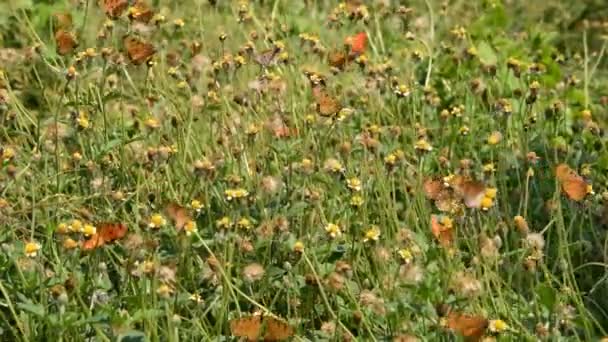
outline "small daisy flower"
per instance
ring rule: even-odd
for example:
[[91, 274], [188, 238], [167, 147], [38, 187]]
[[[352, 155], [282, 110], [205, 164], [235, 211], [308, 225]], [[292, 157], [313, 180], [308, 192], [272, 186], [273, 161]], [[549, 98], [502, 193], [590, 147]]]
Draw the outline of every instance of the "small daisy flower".
[[298, 240], [294, 243], [293, 248], [294, 252], [301, 253], [303, 252], [305, 247], [303, 242]]
[[84, 235], [88, 237], [93, 235], [96, 234], [96, 227], [90, 224], [85, 224], [82, 229], [83, 236]]
[[252, 223], [249, 219], [245, 218], [241, 218], [237, 223], [237, 227], [242, 229], [249, 230], [253, 227]]
[[165, 284], [161, 284], [157, 289], [157, 291], [156, 291], [159, 296], [163, 298], [168, 298], [173, 294], [173, 290], [169, 285]]
[[488, 327], [488, 330], [492, 332], [493, 333], [498, 333], [503, 332], [509, 329], [508, 325], [503, 320], [499, 319], [495, 320], [490, 320]]
[[83, 224], [80, 220], [74, 218], [68, 227], [68, 231], [71, 232], [82, 232]]
[[494, 163], [488, 163], [483, 165], [483, 171], [486, 173], [494, 173], [496, 171], [496, 167]]
[[381, 233], [379, 228], [376, 226], [372, 226], [366, 230], [364, 236], [363, 240], [364, 242], [373, 241], [378, 241]]
[[421, 151], [425, 151], [427, 152], [432, 151], [433, 148], [429, 142], [425, 139], [419, 139], [415, 144], [415, 149]]
[[497, 194], [497, 188], [492, 187], [488, 187], [485, 191], [485, 197], [487, 197], [491, 199], [495, 199]]
[[195, 212], [200, 213], [201, 211], [204, 207], [203, 203], [199, 200], [193, 199], [190, 204], [190, 206]]
[[174, 28], [183, 28], [185, 24], [185, 21], [183, 19], [179, 18], [178, 18], [173, 21]]
[[79, 128], [82, 129], [86, 129], [90, 127], [90, 121], [89, 121], [87, 113], [83, 111], [79, 112], [77, 117], [76, 119], [76, 123], [77, 123]]
[[336, 173], [341, 173], [345, 171], [345, 169], [341, 162], [336, 159], [332, 158], [326, 160], [324, 164], [324, 168], [327, 172]]
[[203, 303], [204, 301], [200, 294], [196, 293], [194, 293], [189, 296], [189, 300], [190, 300], [199, 304]]
[[155, 214], [151, 216], [149, 222], [148, 227], [151, 228], [157, 229], [162, 227], [163, 226], [167, 223], [165, 218], [160, 214]]
[[228, 189], [224, 191], [225, 196], [227, 201], [231, 201], [234, 199], [238, 199], [246, 197], [250, 194], [247, 190], [240, 188], [237, 189]]
[[70, 231], [69, 227], [67, 223], [61, 223], [57, 226], [56, 231], [56, 233], [61, 234], [66, 234], [70, 232]]
[[350, 204], [350, 205], [356, 208], [357, 208], [363, 205], [364, 204], [364, 200], [362, 196], [358, 195], [354, 195], [351, 197]]
[[340, 226], [336, 224], [332, 223], [328, 223], [325, 227], [325, 230], [331, 238], [336, 238], [342, 235], [342, 232]]
[[470, 130], [468, 126], [464, 126], [460, 127], [459, 131], [461, 135], [466, 136], [469, 134]]
[[489, 135], [487, 139], [487, 143], [490, 145], [495, 145], [499, 144], [502, 140], [502, 133], [501, 133], [498, 131], [494, 131]]
[[197, 227], [196, 222], [192, 220], [188, 220], [184, 226], [184, 231], [185, 231], [187, 236], [189, 236], [193, 233], [197, 232]]
[[144, 123], [147, 128], [151, 130], [160, 128], [161, 126], [159, 121], [155, 118], [148, 118]]
[[406, 248], [405, 248], [398, 250], [398, 254], [405, 264], [408, 264], [412, 262], [414, 257], [410, 249]]
[[63, 247], [66, 249], [74, 249], [78, 247], [79, 245], [79, 243], [71, 238], [66, 238], [63, 243]]
[[41, 248], [41, 245], [38, 243], [34, 241], [32, 241], [25, 244], [24, 249], [25, 255], [29, 257], [36, 257], [38, 253], [38, 252]]
[[480, 208], [481, 206], [482, 210], [486, 211], [494, 205], [494, 201], [493, 199], [486, 196], [481, 201]]
[[216, 226], [219, 228], [230, 228], [233, 224], [232, 220], [227, 216], [225, 216], [220, 219], [216, 221]]
[[394, 90], [394, 92], [399, 98], [407, 97], [411, 94], [411, 90], [410, 89], [407, 85], [403, 84], [399, 84]]
[[356, 177], [352, 177], [352, 178], [347, 179], [347, 187], [353, 191], [357, 192], [361, 191], [362, 186], [361, 185], [361, 180]]

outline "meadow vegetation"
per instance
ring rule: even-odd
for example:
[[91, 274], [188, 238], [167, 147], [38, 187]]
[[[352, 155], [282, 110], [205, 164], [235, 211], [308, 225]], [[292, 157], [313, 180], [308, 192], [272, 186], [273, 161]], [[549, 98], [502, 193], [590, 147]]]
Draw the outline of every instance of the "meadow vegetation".
[[71, 0], [51, 1], [19, 0], [0, 2], [0, 306], [0, 341], [206, 341], [254, 340], [334, 341], [594, 341], [608, 335], [608, 91], [605, 55], [608, 15], [602, 1], [393, 1], [389, 0], [351, 1]]

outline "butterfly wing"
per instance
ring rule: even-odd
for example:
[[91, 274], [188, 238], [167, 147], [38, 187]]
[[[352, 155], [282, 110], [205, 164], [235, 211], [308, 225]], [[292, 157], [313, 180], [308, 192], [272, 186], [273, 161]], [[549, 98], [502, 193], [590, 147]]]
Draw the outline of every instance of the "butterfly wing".
[[55, 38], [57, 49], [57, 53], [62, 56], [70, 54], [78, 45], [74, 34], [68, 31], [59, 28], [55, 34]]
[[330, 66], [340, 69], [343, 69], [346, 63], [346, 56], [344, 53], [340, 52], [333, 52], [335, 53], [331, 53], [328, 57], [328, 61]]
[[364, 53], [366, 48], [367, 42], [367, 35], [365, 32], [361, 32], [353, 36], [347, 37], [346, 42], [350, 47], [350, 50], [352, 54], [359, 55]]
[[451, 246], [454, 238], [453, 236], [453, 232], [452, 228], [448, 228], [439, 223], [439, 218], [435, 215], [431, 215], [431, 231], [433, 235], [443, 247], [447, 247]]
[[275, 317], [264, 317], [265, 330], [264, 341], [283, 341], [289, 339], [294, 333], [293, 329], [287, 322]]
[[249, 341], [258, 341], [261, 333], [262, 324], [262, 320], [261, 316], [251, 316], [230, 320], [230, 329], [233, 336], [246, 338], [248, 342]]
[[587, 196], [588, 192], [588, 185], [582, 177], [578, 176], [573, 176], [568, 179], [564, 180], [561, 185], [563, 191], [567, 196], [569, 198], [575, 201], [581, 201]]
[[129, 11], [129, 17], [131, 20], [138, 21], [143, 23], [147, 23], [151, 20], [154, 15], [154, 12], [146, 2], [142, 0], [138, 0], [132, 7]]
[[118, 18], [128, 8], [129, 4], [128, 0], [104, 0], [103, 5], [103, 9], [105, 13], [109, 18], [114, 19]]
[[140, 40], [134, 37], [128, 36], [124, 40], [124, 45], [128, 56], [130, 61], [135, 65], [139, 65], [148, 62], [152, 57], [156, 51], [153, 45], [149, 43]]
[[429, 199], [434, 200], [438, 200], [439, 196], [444, 188], [444, 186], [441, 180], [430, 178], [426, 180], [425, 180], [423, 184], [423, 189], [425, 196]]
[[170, 203], [166, 208], [167, 215], [174, 221], [175, 227], [178, 231], [183, 229], [187, 222], [191, 220], [190, 216], [187, 209], [175, 203]]
[[83, 242], [81, 249], [87, 251], [92, 250], [97, 248], [100, 247], [105, 244], [105, 242], [101, 236], [100, 234], [94, 234], [92, 237], [87, 240]]
[[483, 317], [454, 312], [449, 312], [447, 319], [447, 325], [450, 329], [466, 338], [468, 340], [475, 341], [479, 341], [483, 336], [489, 323], [487, 319]]
[[119, 223], [102, 223], [98, 225], [98, 233], [105, 242], [112, 242], [119, 239], [123, 238], [126, 234], [128, 230], [127, 224]]

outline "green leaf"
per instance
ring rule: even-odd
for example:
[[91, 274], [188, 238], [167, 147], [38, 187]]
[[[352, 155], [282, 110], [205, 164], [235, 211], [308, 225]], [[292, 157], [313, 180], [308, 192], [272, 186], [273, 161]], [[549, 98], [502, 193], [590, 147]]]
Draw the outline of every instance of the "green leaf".
[[557, 296], [555, 290], [549, 286], [545, 284], [541, 284], [537, 287], [536, 292], [539, 298], [539, 302], [550, 311], [553, 310], [554, 304], [555, 306]]
[[17, 303], [17, 307], [24, 311], [28, 312], [35, 315], [39, 317], [44, 317], [46, 312], [44, 306], [43, 306], [39, 304], [35, 304], [31, 302], [27, 303]]

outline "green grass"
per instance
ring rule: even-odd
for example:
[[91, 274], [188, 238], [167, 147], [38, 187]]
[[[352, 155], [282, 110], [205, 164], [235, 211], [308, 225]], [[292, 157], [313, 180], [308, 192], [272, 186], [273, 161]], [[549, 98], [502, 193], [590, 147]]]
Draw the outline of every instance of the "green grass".
[[[294, 341], [347, 340], [464, 340], [450, 318], [459, 312], [490, 320], [486, 340], [592, 341], [608, 334], [607, 243], [608, 213], [607, 78], [601, 12], [573, 1], [542, 5], [508, 4], [497, 1], [412, 2], [409, 12], [388, 1], [368, 1], [366, 18], [348, 19], [335, 1], [206, 2], [202, 0], [150, 1], [158, 25], [136, 23], [124, 14], [110, 25], [96, 1], [18, 1], [0, 4], [0, 141], [3, 162], [0, 177], [0, 340], [15, 341], [145, 340], [156, 341], [232, 340], [229, 321], [255, 312], [282, 317], [295, 329]], [[460, 195], [434, 201], [424, 193], [425, 181], [466, 174], [497, 194], [486, 193], [482, 208], [468, 208]], [[369, 36], [366, 53], [337, 73], [313, 46], [314, 41], [329, 53], [343, 48], [345, 38], [363, 31]], [[103, 228], [103, 222], [123, 223], [129, 228], [126, 236], [88, 251], [82, 249], [87, 238], [78, 224]], [[570, 200], [555, 177], [555, 167], [565, 162], [594, 188], [582, 201]], [[71, 13], [79, 47], [65, 57], [56, 53], [54, 13]], [[318, 115], [309, 72], [325, 77], [326, 91], [345, 107], [332, 118]], [[122, 36], [134, 33], [157, 48], [150, 63], [134, 67], [126, 57]], [[283, 47], [269, 67], [258, 66], [253, 56], [276, 45]], [[193, 221], [197, 229], [180, 229], [166, 206], [180, 204], [179, 218]], [[443, 224], [443, 235], [433, 235], [431, 217]], [[250, 40], [255, 52], [236, 60]], [[577, 22], [591, 13], [587, 28]], [[501, 320], [508, 329], [494, 329]], [[203, 204], [197, 212], [193, 199]]]

